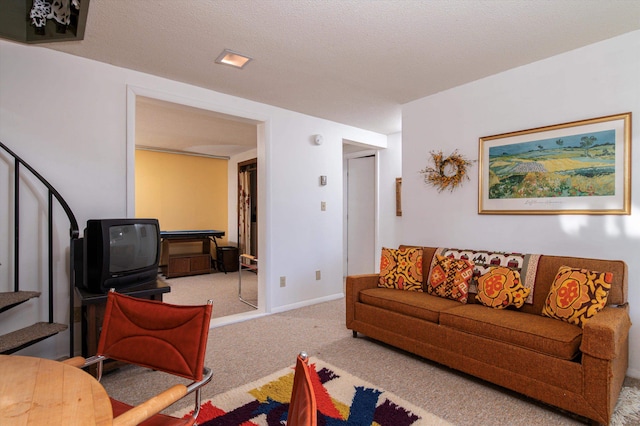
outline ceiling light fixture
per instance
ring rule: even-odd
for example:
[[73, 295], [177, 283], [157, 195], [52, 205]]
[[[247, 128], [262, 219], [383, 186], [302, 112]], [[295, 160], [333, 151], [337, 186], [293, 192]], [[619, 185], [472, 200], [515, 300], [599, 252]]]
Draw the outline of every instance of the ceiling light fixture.
[[221, 64], [232, 66], [236, 68], [242, 69], [252, 58], [245, 55], [228, 49], [224, 49], [222, 53], [219, 55], [215, 61], [216, 63]]

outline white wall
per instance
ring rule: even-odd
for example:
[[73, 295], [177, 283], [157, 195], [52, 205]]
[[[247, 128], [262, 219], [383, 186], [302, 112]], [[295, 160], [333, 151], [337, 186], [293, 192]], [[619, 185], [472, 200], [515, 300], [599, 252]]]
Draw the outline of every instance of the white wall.
[[[637, 259], [640, 247], [640, 187], [638, 183], [640, 168], [632, 169], [632, 216], [563, 215], [537, 216], [478, 215], [478, 187], [477, 164], [471, 168], [471, 179], [453, 192], [438, 193], [434, 188], [424, 184], [418, 171], [426, 166], [431, 150], [443, 150], [445, 154], [457, 149], [469, 159], [478, 159], [478, 138], [514, 131], [632, 111], [633, 145], [638, 144], [640, 137], [640, 30], [619, 37], [515, 69], [403, 105], [403, 202], [402, 243], [485, 249], [626, 260], [629, 268], [629, 298], [631, 317], [636, 326], [631, 327], [629, 376], [640, 377], [640, 264]], [[632, 164], [639, 165], [640, 149], [632, 151]]]
[[[342, 139], [348, 139], [384, 148], [388, 142], [386, 136], [153, 76], [85, 59], [39, 47], [0, 41], [0, 139], [26, 160], [58, 189], [69, 203], [83, 229], [88, 218], [124, 217], [131, 208], [126, 201], [133, 199], [127, 174], [131, 172], [131, 127], [127, 126], [131, 91], [145, 95], [163, 94], [173, 101], [184, 99], [189, 105], [211, 109], [260, 121], [263, 129], [258, 141], [261, 203], [260, 263], [266, 289], [266, 310], [273, 312], [341, 296], [342, 290]], [[65, 332], [54, 349], [47, 343], [45, 349], [31, 349], [34, 353], [52, 356], [64, 355]], [[312, 143], [311, 135], [324, 134], [324, 143], [320, 147]], [[320, 189], [317, 178], [322, 174], [328, 176], [329, 185]], [[287, 287], [279, 288], [279, 276], [287, 276]], [[327, 201], [327, 212], [320, 212], [320, 199]], [[322, 270], [322, 280], [315, 281], [315, 272]], [[0, 268], [9, 267], [2, 257]], [[61, 293], [59, 299], [64, 301], [66, 296]]]
[[396, 178], [402, 177], [402, 133], [388, 134], [388, 140], [387, 149], [380, 151], [379, 160], [380, 164], [379, 173], [379, 243], [380, 247], [396, 247], [403, 242], [399, 240], [399, 235], [398, 235], [403, 218], [400, 216], [396, 216]]

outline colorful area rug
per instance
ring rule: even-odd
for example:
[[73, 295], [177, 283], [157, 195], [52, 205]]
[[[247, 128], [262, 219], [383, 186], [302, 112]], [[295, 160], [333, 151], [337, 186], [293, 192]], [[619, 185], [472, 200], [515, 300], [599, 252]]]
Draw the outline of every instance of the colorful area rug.
[[[364, 381], [346, 372], [315, 358], [310, 358], [311, 370], [318, 410], [318, 425], [376, 425], [384, 426], [451, 425], [448, 422], [413, 405], [391, 393]], [[226, 426], [237, 425], [247, 426], [260, 425], [282, 425], [286, 420], [293, 381], [294, 370], [292, 366], [259, 380], [216, 396], [203, 404], [198, 419], [198, 424], [202, 426], [222, 425]], [[172, 414], [176, 416], [187, 414], [186, 410]]]

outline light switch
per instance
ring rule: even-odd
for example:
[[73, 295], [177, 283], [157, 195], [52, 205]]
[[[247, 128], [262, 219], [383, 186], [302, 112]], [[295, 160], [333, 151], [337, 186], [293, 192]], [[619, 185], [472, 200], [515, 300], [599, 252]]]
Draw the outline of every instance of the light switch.
[[326, 203], [327, 202], [323, 201], [321, 203], [321, 211], [326, 211]]

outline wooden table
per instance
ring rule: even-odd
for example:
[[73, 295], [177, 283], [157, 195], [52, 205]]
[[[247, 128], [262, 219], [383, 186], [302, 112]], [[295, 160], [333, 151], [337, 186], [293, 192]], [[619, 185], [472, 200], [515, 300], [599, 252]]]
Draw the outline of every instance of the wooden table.
[[110, 400], [105, 390], [97, 380], [82, 369], [51, 360], [40, 358], [10, 355], [0, 355], [0, 425], [111, 425], [113, 416]]

